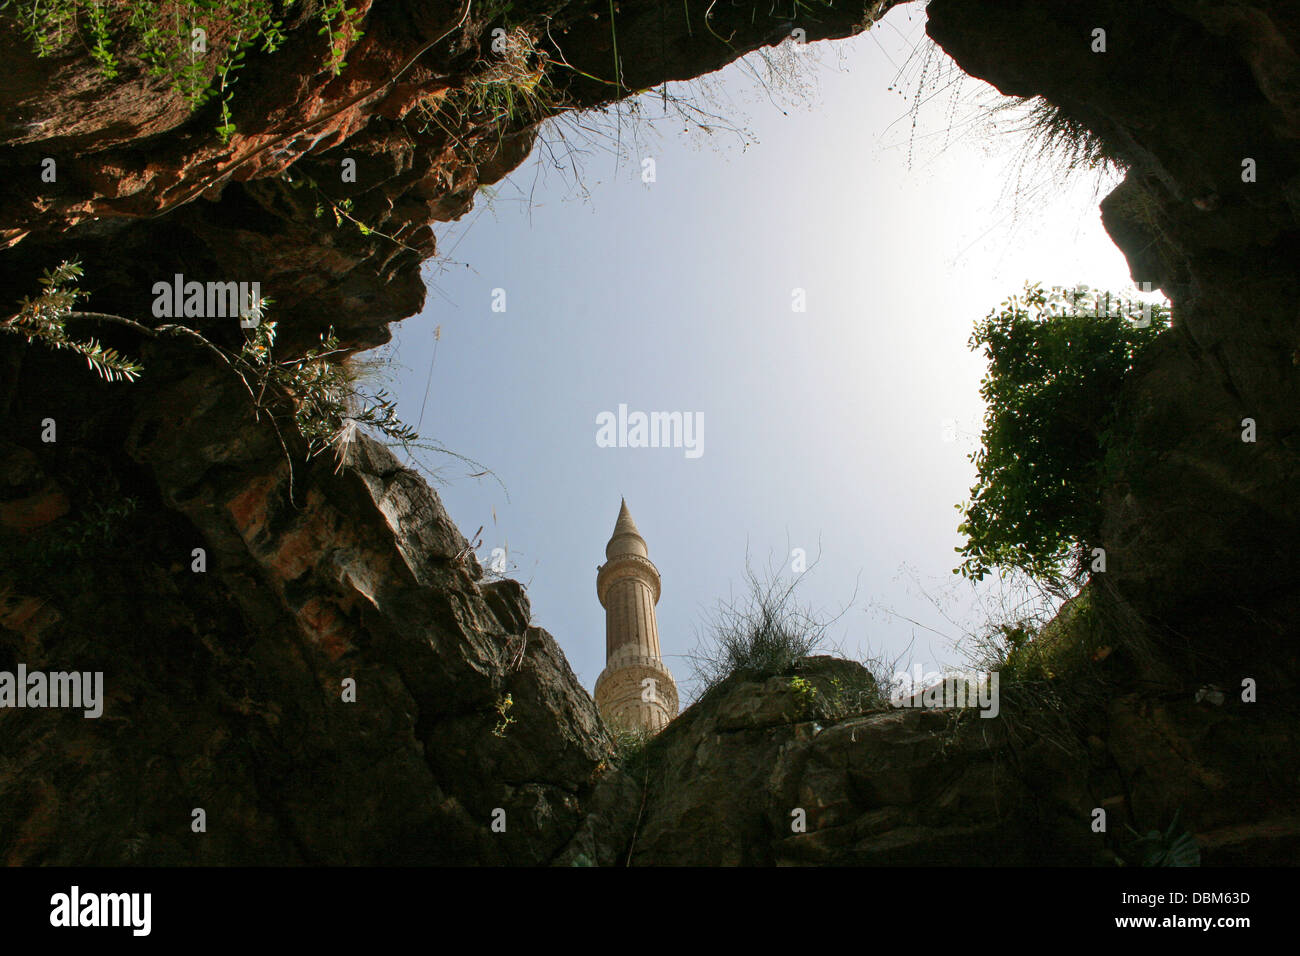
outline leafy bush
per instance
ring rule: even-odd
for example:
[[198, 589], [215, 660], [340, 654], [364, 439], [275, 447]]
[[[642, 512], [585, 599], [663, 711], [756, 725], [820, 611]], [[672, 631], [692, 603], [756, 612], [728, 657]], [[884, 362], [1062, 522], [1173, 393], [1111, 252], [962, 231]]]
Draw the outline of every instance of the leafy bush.
[[400, 445], [419, 441], [419, 435], [397, 416], [395, 402], [381, 389], [370, 395], [358, 387], [351, 366], [340, 359], [344, 354], [332, 329], [322, 336], [320, 343], [299, 357], [282, 360], [272, 358], [277, 323], [262, 320], [238, 357], [236, 365], [252, 388], [255, 384], [259, 395], [265, 395], [267, 384], [274, 384], [292, 403], [295, 423], [308, 444], [308, 459], [334, 447], [340, 463], [359, 426], [371, 428]]
[[789, 686], [791, 690], [795, 695], [799, 705], [801, 713], [812, 713], [818, 704], [817, 696], [818, 692], [816, 685], [802, 676], [797, 675], [791, 679]]
[[[959, 529], [967, 538], [958, 572], [977, 581], [993, 568], [1018, 569], [1034, 577], [1055, 581], [1082, 577], [1085, 549], [1099, 534], [1105, 454], [1123, 380], [1141, 353], [1169, 323], [1168, 309], [1154, 305], [1146, 312], [1109, 294], [1055, 288], [1045, 293], [1039, 284], [1026, 285], [1023, 296], [1009, 298], [977, 325], [969, 343], [972, 350], [983, 348], [990, 365], [980, 387], [986, 407], [981, 449], [970, 457], [978, 471]], [[1067, 570], [1065, 563], [1073, 553], [1077, 563]]]
[[41, 456], [41, 472], [54, 479], [67, 502], [67, 511], [19, 535], [9, 537], [0, 548], [0, 566], [6, 579], [21, 582], [18, 588], [45, 596], [58, 595], [60, 600], [79, 597], [87, 590], [102, 585], [106, 567], [133, 566], [128, 555], [142, 548], [150, 530], [141, 517], [141, 500], [127, 491], [104, 458], [85, 449], [66, 447], [60, 441]]
[[24, 337], [28, 343], [38, 342], [52, 349], [72, 351], [85, 359], [89, 368], [108, 381], [134, 381], [143, 369], [137, 362], [99, 344], [94, 338], [80, 339], [68, 334], [65, 321], [76, 314], [73, 310], [78, 299], [86, 296], [74, 286], [83, 273], [78, 261], [63, 261], [55, 270], [46, 270], [40, 282], [44, 290], [34, 299], [26, 296], [20, 303], [18, 312], [0, 321], [0, 331]]
[[43, 560], [52, 569], [66, 567], [66, 563], [77, 562], [112, 553], [137, 507], [137, 500], [131, 497], [122, 497], [115, 500], [92, 500], [69, 521], [58, 524], [43, 540]]
[[340, 346], [332, 328], [322, 335], [319, 344], [298, 357], [280, 358], [275, 355], [276, 323], [262, 317], [271, 300], [263, 298], [241, 314], [241, 319], [256, 318], [257, 322], [238, 353], [217, 345], [196, 330], [174, 322], [152, 327], [123, 316], [76, 310], [76, 302], [86, 295], [74, 287], [83, 270], [75, 259], [46, 272], [41, 280], [44, 291], [34, 299], [24, 297], [17, 313], [0, 320], [0, 332], [24, 336], [28, 342], [76, 352], [107, 381], [136, 381], [144, 370], [139, 362], [102, 346], [95, 338], [76, 338], [65, 327], [69, 320], [97, 322], [128, 328], [149, 339], [180, 338], [200, 346], [238, 374], [259, 414], [268, 413], [290, 465], [292, 485], [292, 461], [278, 421], [290, 415], [305, 441], [308, 460], [332, 448], [340, 469], [360, 429], [369, 429], [407, 453], [432, 452], [450, 456], [476, 468], [475, 478], [493, 474], [479, 463], [420, 435], [397, 415], [396, 402], [382, 389], [367, 389], [358, 380], [378, 363], [364, 361]]
[[814, 658], [796, 666], [800, 673], [790, 679], [789, 687], [797, 704], [789, 715], [792, 720], [814, 720], [827, 724], [832, 724], [847, 718], [890, 708], [889, 694], [894, 682], [891, 676], [874, 677], [869, 669], [855, 667], [856, 663], [832, 658]]

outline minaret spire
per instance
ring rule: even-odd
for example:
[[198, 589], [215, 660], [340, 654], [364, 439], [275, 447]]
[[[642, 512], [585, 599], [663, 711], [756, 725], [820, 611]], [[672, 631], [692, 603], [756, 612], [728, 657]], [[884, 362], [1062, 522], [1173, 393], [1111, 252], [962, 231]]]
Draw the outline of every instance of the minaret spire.
[[634, 553], [644, 557], [648, 556], [646, 544], [639, 532], [624, 499], [621, 504], [620, 510], [612, 536], [606, 547], [606, 559], [612, 559], [616, 554]]
[[595, 701], [606, 723], [616, 729], [658, 732], [677, 714], [678, 698], [674, 679], [662, 661], [655, 610], [660, 594], [660, 575], [648, 556], [648, 549], [623, 498], [612, 536], [606, 547], [607, 562], [599, 568], [597, 582], [598, 597], [606, 610], [607, 665], [595, 684]]

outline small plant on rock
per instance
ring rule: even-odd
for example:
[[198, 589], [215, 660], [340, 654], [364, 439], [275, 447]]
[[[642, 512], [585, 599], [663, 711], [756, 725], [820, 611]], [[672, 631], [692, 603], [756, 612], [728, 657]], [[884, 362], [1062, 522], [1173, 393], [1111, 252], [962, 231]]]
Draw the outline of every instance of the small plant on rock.
[[817, 687], [805, 678], [797, 675], [791, 678], [789, 686], [796, 696], [800, 717], [812, 714], [816, 710], [818, 692]]
[[276, 322], [262, 321], [239, 355], [239, 363], [251, 376], [260, 400], [271, 386], [276, 386], [289, 396], [296, 425], [308, 444], [308, 459], [332, 447], [341, 466], [358, 427], [370, 427], [398, 444], [419, 441], [418, 433], [398, 417], [394, 401], [381, 389], [372, 394], [359, 389], [351, 369], [335, 357], [344, 354], [332, 329], [321, 336], [320, 343], [299, 357], [283, 360], [273, 359]]
[[46, 270], [40, 282], [44, 290], [35, 298], [25, 297], [20, 303], [19, 311], [0, 322], [0, 331], [22, 336], [30, 343], [37, 342], [50, 348], [71, 351], [83, 357], [89, 367], [107, 381], [135, 381], [142, 369], [138, 362], [101, 345], [95, 338], [76, 338], [67, 331], [66, 324], [69, 317], [75, 317], [74, 306], [86, 294], [74, 286], [83, 273], [78, 260], [63, 261], [55, 270]]
[[494, 707], [498, 720], [491, 733], [498, 737], [504, 737], [509, 726], [516, 722], [516, 718], [508, 714], [513, 705], [512, 695], [508, 693], [498, 699]]
[[1193, 835], [1184, 827], [1179, 826], [1181, 810], [1175, 813], [1169, 826], [1165, 831], [1151, 830], [1142, 836], [1130, 827], [1129, 831], [1136, 837], [1130, 855], [1134, 863], [1145, 867], [1168, 866], [1187, 867], [1200, 865], [1201, 859], [1199, 847]]

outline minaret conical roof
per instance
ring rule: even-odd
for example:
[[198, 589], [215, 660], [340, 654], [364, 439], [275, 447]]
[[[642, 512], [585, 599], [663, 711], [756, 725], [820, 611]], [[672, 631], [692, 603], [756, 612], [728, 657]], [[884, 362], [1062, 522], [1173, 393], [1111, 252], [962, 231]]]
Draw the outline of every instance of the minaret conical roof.
[[606, 559], [612, 559], [617, 556], [631, 554], [648, 557], [647, 545], [639, 532], [627, 507], [625, 499], [623, 499], [613, 533], [606, 549]]

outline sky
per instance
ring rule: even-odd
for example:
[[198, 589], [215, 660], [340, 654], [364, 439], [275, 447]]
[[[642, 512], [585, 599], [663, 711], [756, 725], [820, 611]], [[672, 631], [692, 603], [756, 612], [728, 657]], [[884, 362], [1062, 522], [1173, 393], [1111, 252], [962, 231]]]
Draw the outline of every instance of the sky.
[[[428, 437], [492, 470], [496, 479], [450, 457], [429, 456], [445, 507], [486, 564], [504, 552], [507, 575], [526, 584], [535, 623], [553, 634], [589, 691], [604, 665], [604, 616], [595, 593], [596, 572], [624, 496], [663, 580], [658, 619], [664, 660], [690, 699], [691, 662], [719, 600], [742, 596], [747, 561], [761, 576], [795, 577], [794, 548], [808, 555], [795, 598], [833, 621], [826, 635], [848, 657], [878, 656], [930, 671], [963, 664], [962, 631], [977, 630], [996, 583], [977, 591], [957, 576], [958, 505], [970, 491], [983, 406], [977, 391], [985, 363], [967, 344], [974, 324], [1027, 280], [1132, 291], [1127, 264], [1102, 230], [1097, 204], [1108, 188], [1096, 172], [1066, 177], [1006, 122], [988, 127], [992, 89], [965, 76], [923, 36], [924, 12], [906, 5], [859, 38], [768, 52], [781, 71], [752, 56], [698, 83], [669, 87], [691, 122], [654, 92], [620, 114], [584, 115], [549, 124], [534, 155], [502, 183], [480, 193], [472, 213], [437, 229], [440, 254], [423, 267], [429, 293], [423, 313], [394, 326], [392, 391], [402, 418]], [[701, 428], [694, 447], [601, 447], [597, 420], [630, 412], [676, 412]], [[703, 131], [700, 110], [726, 118]]]

